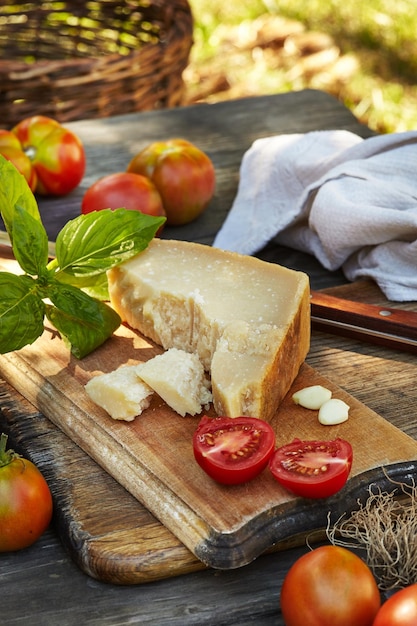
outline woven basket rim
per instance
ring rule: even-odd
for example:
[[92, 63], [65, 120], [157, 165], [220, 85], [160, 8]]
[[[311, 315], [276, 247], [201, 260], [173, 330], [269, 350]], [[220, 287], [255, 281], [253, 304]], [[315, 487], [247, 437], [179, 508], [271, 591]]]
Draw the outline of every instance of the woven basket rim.
[[[130, 39], [118, 52], [110, 47], [119, 43], [117, 36], [113, 34], [109, 41], [104, 38], [85, 39], [84, 30], [75, 41], [81, 43], [81, 53], [74, 47], [72, 57], [66, 27], [62, 29], [62, 38], [60, 43], [57, 29], [57, 47], [61, 43], [63, 54], [53, 55], [53, 39], [48, 32], [44, 45], [38, 47], [39, 57], [34, 56], [33, 39], [28, 48], [28, 61], [18, 57], [18, 47], [21, 43], [16, 44], [16, 57], [0, 58], [0, 127], [9, 128], [29, 114], [45, 114], [62, 122], [94, 116], [100, 117], [142, 110], [180, 105], [184, 92], [182, 73], [188, 63], [189, 55], [193, 42], [193, 18], [188, 0], [149, 0], [147, 17], [155, 26], [155, 32], [151, 29], [148, 42], [146, 33], [138, 38], [138, 47], [129, 49]], [[124, 1], [103, 0], [103, 5], [111, 11]], [[41, 5], [30, 1], [12, 4], [18, 7]], [[80, 1], [71, 3], [62, 0], [61, 5], [80, 7]], [[126, 0], [126, 5], [135, 7], [135, 0]], [[160, 28], [159, 39], [155, 34], [159, 23]], [[0, 55], [2, 41], [0, 25]], [[90, 54], [83, 54], [86, 49]], [[93, 87], [86, 90], [86, 85]]]

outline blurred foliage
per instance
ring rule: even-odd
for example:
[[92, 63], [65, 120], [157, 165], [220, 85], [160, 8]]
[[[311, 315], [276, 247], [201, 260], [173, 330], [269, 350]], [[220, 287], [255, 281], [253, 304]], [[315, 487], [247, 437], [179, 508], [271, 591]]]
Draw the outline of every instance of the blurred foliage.
[[333, 94], [346, 104], [361, 121], [378, 132], [398, 132], [417, 128], [417, 13], [415, 0], [369, 0], [365, 3], [354, 0], [226, 0], [190, 0], [195, 23], [195, 42], [192, 53], [193, 64], [203, 66], [223, 53], [219, 48], [219, 32], [247, 21], [253, 21], [265, 15], [280, 16], [301, 22], [305, 30], [329, 34], [344, 57], [354, 58], [356, 62], [355, 69], [345, 80], [322, 85], [309, 75], [291, 79], [291, 72], [283, 72], [276, 68], [257, 68], [256, 84], [255, 88], [259, 94], [274, 93], [309, 87], [321, 88]]

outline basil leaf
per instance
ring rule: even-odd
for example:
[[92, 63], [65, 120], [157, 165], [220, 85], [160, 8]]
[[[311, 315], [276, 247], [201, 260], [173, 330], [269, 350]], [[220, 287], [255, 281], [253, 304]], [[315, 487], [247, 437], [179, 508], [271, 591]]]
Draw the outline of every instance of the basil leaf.
[[46, 314], [51, 323], [55, 326], [71, 349], [71, 353], [77, 358], [81, 359], [103, 343], [119, 326], [121, 322], [119, 315], [114, 310], [104, 303], [92, 298], [78, 288], [58, 283], [53, 283], [49, 286], [48, 295], [51, 301], [56, 306], [46, 305]]
[[[5, 271], [0, 273], [0, 354], [15, 350], [34, 342], [43, 332], [45, 314], [54, 325], [77, 358], [83, 358], [112, 335], [121, 322], [119, 315], [110, 307], [99, 300], [109, 297], [106, 271], [128, 259], [145, 249], [165, 220], [126, 209], [106, 210], [81, 216], [67, 223], [58, 235], [56, 245], [56, 258], [48, 264], [48, 241], [35, 198], [24, 178], [10, 162], [0, 155], [0, 212], [9, 235], [15, 256], [25, 274], [18, 277]], [[49, 298], [51, 304], [43, 302]]]
[[58, 272], [78, 277], [98, 275], [128, 259], [145, 249], [161, 225], [165, 222], [165, 218], [150, 216], [137, 211], [120, 208], [115, 210], [106, 209], [79, 216], [66, 224], [57, 236], [55, 249], [59, 268]]
[[46, 267], [48, 260], [48, 239], [47, 234], [41, 221], [35, 218], [20, 206], [15, 207], [13, 223], [13, 234], [14, 240], [13, 251], [16, 259], [23, 270], [28, 274], [36, 276], [47, 275]]
[[5, 226], [10, 238], [12, 245], [14, 245], [13, 222], [16, 208], [20, 207], [28, 213], [35, 219], [40, 222], [41, 220], [36, 200], [28, 185], [27, 181], [11, 162], [0, 154], [0, 210]]
[[6, 272], [0, 272], [0, 291], [1, 295], [0, 306], [0, 353], [4, 353], [19, 349], [26, 345], [33, 343], [44, 331], [43, 323], [45, 311], [45, 304], [34, 288], [35, 284], [32, 278], [22, 275], [16, 275]]
[[107, 275], [104, 271], [103, 273], [91, 276], [73, 276], [63, 273], [56, 274], [56, 280], [63, 283], [78, 287], [91, 296], [100, 300], [109, 300], [108, 282]]

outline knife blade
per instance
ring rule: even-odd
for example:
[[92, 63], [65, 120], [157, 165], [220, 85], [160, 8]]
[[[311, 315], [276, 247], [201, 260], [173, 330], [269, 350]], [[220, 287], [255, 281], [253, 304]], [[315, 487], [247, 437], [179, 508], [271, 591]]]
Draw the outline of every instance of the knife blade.
[[316, 291], [311, 291], [311, 320], [312, 328], [333, 334], [343, 336], [413, 353], [417, 353], [417, 312], [370, 304], [354, 301]]

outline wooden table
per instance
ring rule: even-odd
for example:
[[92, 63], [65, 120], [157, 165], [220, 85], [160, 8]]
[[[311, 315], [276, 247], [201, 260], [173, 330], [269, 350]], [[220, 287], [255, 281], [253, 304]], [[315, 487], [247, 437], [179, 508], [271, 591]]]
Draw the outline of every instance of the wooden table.
[[[283, 625], [279, 607], [280, 586], [289, 567], [307, 549], [298, 538], [286, 543], [285, 550], [262, 555], [251, 564], [236, 570], [222, 571], [200, 568], [191, 562], [188, 573], [135, 585], [117, 585], [104, 583], [84, 574], [61, 544], [58, 519], [57, 529], [53, 527], [33, 546], [19, 553], [0, 555], [0, 581], [2, 586], [1, 623], [45, 626], [154, 624], [160, 626], [167, 624], [238, 624]], [[217, 191], [210, 208], [199, 220], [185, 227], [166, 229], [163, 236], [211, 243], [222, 223], [236, 193], [240, 163], [244, 152], [256, 138], [273, 134], [301, 132], [322, 129], [346, 129], [368, 138], [372, 133], [367, 127], [361, 126], [346, 108], [331, 97], [321, 92], [308, 90], [299, 92], [163, 111], [129, 115], [94, 121], [80, 121], [70, 125], [84, 141], [87, 152], [88, 166], [85, 178], [79, 189], [66, 198], [41, 200], [40, 209], [51, 240], [66, 221], [79, 214], [81, 194], [98, 176], [124, 169], [131, 156], [152, 140], [180, 135], [196, 143], [212, 157], [217, 171]], [[413, 420], [412, 406], [417, 399], [415, 358], [407, 354], [315, 332], [307, 362], [412, 437], [417, 438], [417, 421]], [[307, 271], [313, 289], [336, 288], [339, 293], [376, 303], [384, 300], [372, 284], [359, 290], [347, 284], [341, 272], [328, 273], [313, 257], [271, 244], [259, 254], [261, 258]], [[53, 452], [50, 442], [65, 446], [65, 436], [39, 415], [36, 442], [25, 437], [25, 428], [5, 411], [0, 414], [0, 425], [22, 450], [32, 454], [35, 460], [47, 465], [44, 457]], [[54, 488], [62, 493], [76, 487], [58, 479], [62, 468], [55, 466]], [[0, 388], [0, 406], [4, 406], [9, 390], [4, 384]], [[92, 462], [79, 450], [76, 457]]]

